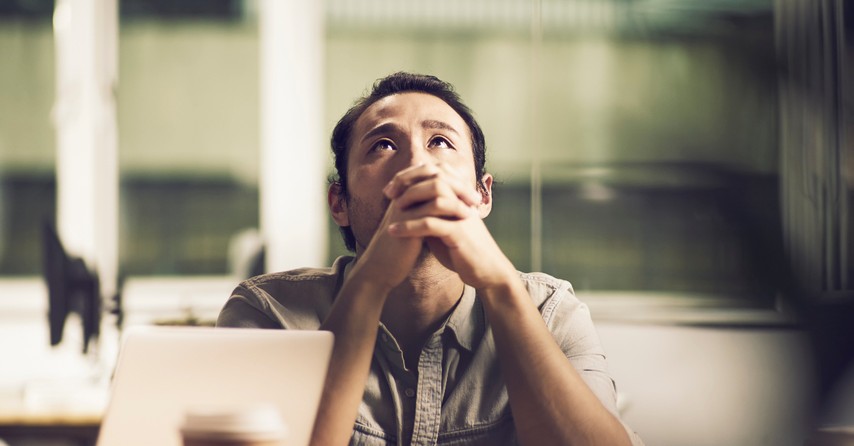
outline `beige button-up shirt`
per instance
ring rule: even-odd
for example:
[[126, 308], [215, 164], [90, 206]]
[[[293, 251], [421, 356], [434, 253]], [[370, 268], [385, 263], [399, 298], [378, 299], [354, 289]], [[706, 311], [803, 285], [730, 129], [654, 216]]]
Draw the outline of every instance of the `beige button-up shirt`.
[[[416, 370], [407, 368], [400, 347], [392, 334], [380, 323], [373, 361], [350, 445], [380, 446], [393, 445], [516, 445], [515, 431], [506, 389], [502, 379], [490, 326], [475, 290], [466, 286], [460, 301], [449, 317], [424, 345]], [[294, 270], [263, 275], [242, 282], [234, 291], [219, 316], [217, 326], [316, 330], [325, 319], [353, 261], [353, 257], [339, 257], [331, 268]], [[606, 408], [617, 416], [615, 384], [607, 372], [605, 357], [586, 306], [576, 298], [569, 282], [538, 273], [519, 273], [530, 295], [563, 352]], [[635, 433], [626, 429], [635, 445], [643, 444]]]

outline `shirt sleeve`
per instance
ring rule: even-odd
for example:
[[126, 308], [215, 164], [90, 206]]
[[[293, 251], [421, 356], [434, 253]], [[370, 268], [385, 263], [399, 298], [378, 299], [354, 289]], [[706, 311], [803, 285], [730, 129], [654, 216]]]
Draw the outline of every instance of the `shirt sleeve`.
[[643, 445], [642, 441], [636, 433], [621, 420], [617, 407], [617, 399], [616, 384], [608, 372], [606, 355], [601, 345], [587, 305], [578, 300], [568, 282], [562, 281], [552, 296], [543, 305], [543, 316], [563, 352], [588, 386], [607, 410], [620, 420], [634, 445]]
[[219, 314], [216, 324], [217, 327], [250, 328], [284, 328], [272, 319], [263, 311], [253, 304], [253, 300], [246, 296], [247, 290], [240, 285], [234, 291]]

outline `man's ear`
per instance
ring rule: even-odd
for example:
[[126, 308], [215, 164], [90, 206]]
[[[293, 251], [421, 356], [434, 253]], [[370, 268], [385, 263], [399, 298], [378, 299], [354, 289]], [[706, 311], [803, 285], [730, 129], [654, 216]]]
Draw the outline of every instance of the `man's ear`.
[[492, 194], [493, 176], [486, 172], [481, 179], [481, 187], [478, 189], [481, 194], [481, 202], [478, 206], [479, 214], [481, 219], [485, 218], [490, 214], [492, 207]]
[[328, 205], [333, 219], [339, 227], [346, 227], [350, 226], [347, 204], [343, 189], [340, 183], [336, 181], [330, 184], [327, 195]]

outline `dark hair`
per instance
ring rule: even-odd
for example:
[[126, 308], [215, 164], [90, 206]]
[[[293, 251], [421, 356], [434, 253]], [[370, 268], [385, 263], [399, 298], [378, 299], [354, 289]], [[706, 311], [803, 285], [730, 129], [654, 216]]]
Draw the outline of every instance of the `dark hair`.
[[[471, 134], [476, 176], [479, 188], [483, 188], [481, 180], [485, 172], [485, 139], [483, 133], [472, 112], [462, 101], [452, 85], [433, 76], [401, 72], [397, 72], [375, 82], [369, 94], [357, 100], [354, 104], [342, 117], [333, 129], [331, 140], [331, 146], [334, 157], [335, 172], [330, 181], [338, 184], [344, 199], [349, 199], [347, 169], [349, 140], [355, 123], [365, 110], [378, 101], [388, 96], [406, 92], [420, 92], [432, 95], [444, 101], [462, 118], [469, 128]], [[351, 251], [355, 251], [355, 238], [349, 225], [340, 227], [346, 248]]]

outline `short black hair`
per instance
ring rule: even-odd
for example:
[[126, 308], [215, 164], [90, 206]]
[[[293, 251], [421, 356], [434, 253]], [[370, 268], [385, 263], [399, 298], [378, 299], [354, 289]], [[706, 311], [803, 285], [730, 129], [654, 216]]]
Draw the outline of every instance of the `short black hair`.
[[[337, 184], [344, 199], [349, 200], [347, 178], [348, 145], [354, 125], [365, 110], [378, 101], [391, 95], [408, 92], [419, 92], [432, 95], [442, 100], [460, 115], [469, 128], [471, 134], [476, 176], [479, 188], [483, 187], [481, 180], [485, 172], [485, 139], [481, 128], [475, 119], [471, 110], [464, 104], [452, 85], [434, 76], [401, 72], [397, 72], [376, 81], [368, 94], [357, 100], [351, 108], [343, 115], [334, 128], [331, 137], [331, 147], [334, 157], [335, 172], [330, 181]], [[355, 238], [350, 226], [341, 226], [340, 231], [344, 240], [345, 247], [349, 250], [355, 252]]]

